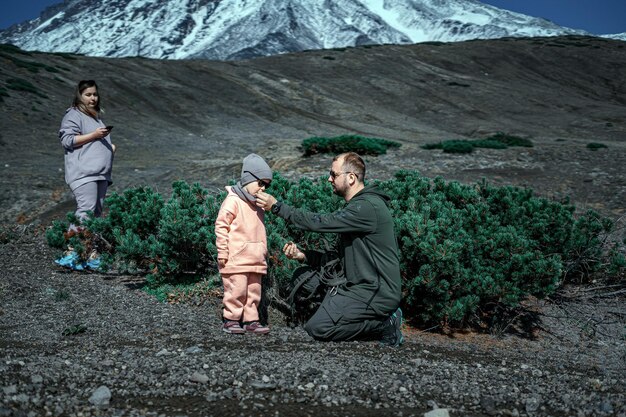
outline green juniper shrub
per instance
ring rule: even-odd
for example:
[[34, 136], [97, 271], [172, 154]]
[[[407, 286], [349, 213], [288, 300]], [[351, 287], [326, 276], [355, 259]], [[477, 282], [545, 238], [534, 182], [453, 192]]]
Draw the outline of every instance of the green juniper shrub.
[[484, 139], [479, 139], [470, 141], [462, 139], [454, 139], [433, 143], [428, 143], [421, 146], [421, 148], [428, 150], [437, 149], [442, 149], [444, 153], [471, 153], [474, 148], [504, 149], [510, 146], [532, 147], [533, 144], [531, 140], [498, 132], [498, 133]]
[[113, 264], [122, 272], [128, 273], [147, 272], [154, 268], [154, 254], [155, 247], [159, 247], [158, 226], [161, 220], [161, 212], [165, 204], [161, 195], [148, 187], [139, 187], [125, 190], [122, 194], [113, 193], [105, 200], [109, 213], [104, 217], [90, 219], [86, 223], [88, 228], [92, 229], [95, 234], [102, 237], [105, 243], [100, 250], [103, 260], [103, 268]]
[[83, 333], [87, 331], [87, 326], [82, 323], [79, 323], [68, 327], [63, 330], [62, 335], [65, 336], [72, 336], [77, 335]]
[[[591, 281], [592, 275], [605, 267], [605, 257], [604, 256], [606, 240], [614, 229], [614, 224], [612, 220], [608, 218], [602, 217], [596, 212], [592, 210], [588, 210], [584, 215], [574, 220], [569, 238], [564, 243], [562, 251], [564, 255], [565, 263], [565, 272], [563, 278], [564, 282], [577, 283], [587, 283]], [[610, 272], [606, 275], [610, 276]]]
[[[419, 326], [437, 326], [492, 325], [494, 315], [517, 308], [527, 296], [547, 297], [565, 282], [588, 282], [595, 273], [624, 275], [624, 244], [618, 240], [606, 255], [606, 236], [614, 230], [614, 223], [592, 211], [577, 217], [568, 201], [557, 202], [535, 196], [531, 190], [508, 186], [499, 188], [484, 181], [471, 185], [423, 177], [414, 171], [400, 171], [390, 180], [378, 183], [391, 198], [390, 206], [398, 241], [404, 292], [403, 303], [408, 318]], [[134, 265], [138, 272], [148, 272], [148, 290], [162, 299], [183, 299], [193, 286], [209, 277], [217, 278], [214, 222], [225, 192], [212, 196], [198, 184], [191, 185], [180, 181], [174, 183], [172, 197], [166, 202], [150, 188], [131, 189], [107, 198], [108, 216], [86, 221], [88, 231], [70, 237], [66, 232], [68, 223], [56, 222], [47, 234], [49, 245], [61, 249], [69, 244], [83, 251], [97, 243], [109, 257], [107, 267]], [[302, 231], [274, 215], [266, 214], [266, 225], [268, 240], [268, 273], [264, 280], [264, 300], [286, 296], [293, 270], [300, 264], [285, 257], [281, 249], [287, 241], [295, 241], [302, 249], [325, 249], [327, 239], [332, 246], [336, 236]], [[334, 195], [326, 178], [315, 180], [303, 178], [294, 184], [276, 173], [269, 191], [282, 202], [313, 212], [334, 212], [346, 203]]]
[[60, 256], [61, 252], [71, 247], [79, 256], [82, 260], [87, 260], [88, 257], [95, 244], [94, 234], [90, 229], [83, 227], [74, 228], [69, 231], [70, 225], [78, 225], [81, 223], [73, 212], [68, 212], [65, 219], [53, 221], [52, 226], [46, 230], [46, 239], [49, 246], [58, 250]]
[[[218, 198], [209, 195], [207, 190], [203, 188], [197, 183], [190, 185], [183, 181], [178, 181], [173, 184], [173, 193], [171, 197], [161, 210], [161, 216], [158, 227], [158, 240], [150, 247], [153, 260], [153, 271], [149, 279], [149, 284], [157, 284], [169, 279], [168, 277], [175, 278], [186, 273], [192, 273], [204, 276], [217, 267], [214, 224], [219, 207]], [[226, 193], [222, 192], [222, 199]]]
[[[620, 245], [617, 243], [615, 243], [610, 246], [609, 255], [608, 276], [611, 281], [619, 282], [623, 283], [626, 282], [626, 257], [623, 251], [620, 251]], [[626, 244], [626, 237], [623, 243]]]
[[442, 149], [444, 153], [469, 153], [473, 152], [474, 146], [472, 142], [465, 140], [459, 140], [454, 139], [450, 140], [446, 140], [441, 142], [427, 144], [420, 146], [424, 149], [430, 150], [435, 149]]
[[471, 153], [474, 148], [473, 144], [468, 141], [462, 140], [449, 140], [441, 142], [443, 153]]
[[63, 250], [67, 249], [68, 243], [67, 236], [64, 234], [68, 231], [69, 222], [61, 220], [54, 220], [51, 226], [47, 229], [45, 234], [46, 238], [47, 244], [54, 249]]
[[379, 138], [370, 138], [357, 135], [343, 135], [331, 138], [323, 137], [313, 137], [303, 140], [302, 145], [304, 152], [304, 156], [310, 156], [315, 154], [324, 153], [338, 154], [351, 151], [364, 155], [371, 155], [375, 156], [385, 154], [389, 148], [397, 148], [401, 146], [399, 143]]
[[604, 148], [608, 148], [605, 144], [592, 142], [593, 143], [588, 143], [586, 146], [586, 148], [593, 151], [597, 151], [599, 149]]
[[515, 147], [534, 147], [533, 143], [530, 139], [522, 138], [517, 136], [506, 134], [502, 132], [499, 132], [484, 139], [500, 142], [508, 146]]
[[[602, 247], [598, 235], [609, 231], [609, 224], [597, 225], [597, 214], [588, 214], [574, 222], [573, 207], [536, 197], [529, 190], [512, 187], [495, 187], [483, 182], [472, 187], [436, 178], [431, 182], [414, 172], [399, 172], [395, 179], [381, 184], [392, 198], [392, 209], [399, 242], [407, 315], [421, 325], [445, 324], [458, 326], [482, 320], [477, 313], [481, 311], [493, 311], [493, 306], [515, 307], [528, 295], [543, 297], [551, 295], [562, 282], [574, 252], [579, 254], [586, 264], [593, 263]], [[589, 268], [581, 273], [592, 272]]]
[[480, 140], [476, 140], [471, 142], [472, 146], [476, 148], [502, 149], [508, 148], [507, 144], [504, 143], [500, 141], [489, 139], [482, 139]]
[[442, 149], [442, 142], [435, 142], [431, 143], [427, 143], [420, 146], [422, 149], [429, 150], [438, 149]]
[[452, 86], [465, 87], [469, 87], [471, 86], [470, 84], [455, 82], [457, 81], [450, 81], [452, 82], [448, 82], [447, 85]]

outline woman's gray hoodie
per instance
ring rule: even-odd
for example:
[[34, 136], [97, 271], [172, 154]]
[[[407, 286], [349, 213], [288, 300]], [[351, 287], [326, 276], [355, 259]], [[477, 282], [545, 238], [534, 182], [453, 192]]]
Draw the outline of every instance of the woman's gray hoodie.
[[111, 177], [113, 157], [113, 151], [110, 136], [87, 143], [81, 146], [74, 146], [74, 136], [91, 133], [99, 127], [106, 127], [102, 120], [94, 118], [82, 112], [75, 107], [71, 107], [66, 112], [59, 131], [59, 138], [65, 151], [65, 179], [72, 191], [84, 184], [92, 181], [105, 180], [111, 183]]

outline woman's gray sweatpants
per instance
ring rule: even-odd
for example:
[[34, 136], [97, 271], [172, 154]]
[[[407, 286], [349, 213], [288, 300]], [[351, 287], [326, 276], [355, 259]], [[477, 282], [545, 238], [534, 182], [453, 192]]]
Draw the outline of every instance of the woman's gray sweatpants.
[[101, 216], [108, 185], [108, 180], [99, 180], [86, 183], [73, 190], [77, 205], [77, 208], [75, 214], [81, 221], [87, 216], [87, 212], [92, 212], [96, 218]]

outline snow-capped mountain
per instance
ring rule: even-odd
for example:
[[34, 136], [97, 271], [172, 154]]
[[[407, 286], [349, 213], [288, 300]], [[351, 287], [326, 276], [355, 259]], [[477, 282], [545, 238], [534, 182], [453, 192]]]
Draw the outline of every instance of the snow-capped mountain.
[[622, 32], [624, 33], [611, 34], [601, 35], [601, 37], [613, 39], [618, 40], [626, 41], [626, 32]]
[[239, 59], [312, 49], [322, 49], [370, 44], [404, 44], [428, 41], [460, 41], [478, 38], [495, 38], [511, 36], [551, 36], [567, 34], [587, 34], [583, 31], [564, 28], [546, 20], [504, 10], [473, 0], [181, 0], [174, 1], [157, 0], [66, 0], [62, 3], [46, 9], [39, 18], [11, 27], [0, 33], [0, 42], [13, 44], [27, 50], [80, 53], [85, 55], [114, 57], [133, 56], [167, 59], [200, 58], [227, 60]]

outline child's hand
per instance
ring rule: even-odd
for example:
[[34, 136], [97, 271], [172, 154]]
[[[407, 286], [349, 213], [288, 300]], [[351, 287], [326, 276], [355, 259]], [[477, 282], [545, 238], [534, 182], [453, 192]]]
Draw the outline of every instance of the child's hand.
[[304, 261], [306, 257], [304, 253], [300, 251], [295, 243], [291, 241], [284, 245], [283, 250], [284, 254], [290, 259], [295, 259], [300, 261]]
[[218, 265], [219, 269], [223, 269], [226, 266], [227, 260], [226, 258], [219, 258], [218, 261]]

